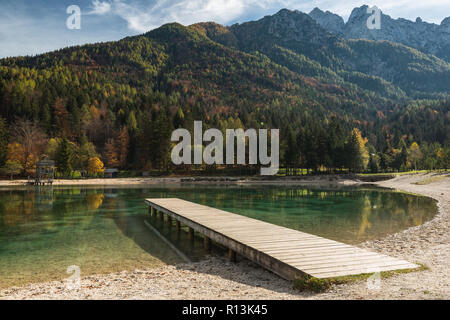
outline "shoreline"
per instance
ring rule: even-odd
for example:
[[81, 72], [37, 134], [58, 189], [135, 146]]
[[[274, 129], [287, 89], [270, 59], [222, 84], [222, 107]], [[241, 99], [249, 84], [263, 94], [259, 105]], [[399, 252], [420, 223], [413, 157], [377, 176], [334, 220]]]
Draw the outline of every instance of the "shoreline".
[[[329, 184], [352, 185], [361, 184], [361, 182], [347, 176], [324, 175], [322, 176], [304, 176], [278, 177], [262, 178], [258, 176], [244, 176], [240, 177], [220, 176], [194, 177], [195, 176], [165, 177], [145, 177], [123, 178], [103, 178], [81, 179], [55, 179], [52, 186], [98, 186], [115, 185], [119, 186], [152, 185], [161, 184], [165, 185], [180, 184], [230, 184], [234, 185], [245, 184], [310, 184]], [[30, 186], [27, 180], [22, 179], [20, 180], [0, 180], [0, 187], [16, 186]]]
[[[278, 277], [247, 260], [240, 259], [236, 264], [230, 263], [221, 257], [210, 257], [206, 260], [190, 264], [168, 265], [154, 269], [127, 271], [117, 273], [82, 277], [80, 290], [67, 290], [65, 281], [56, 281], [0, 290], [0, 299], [190, 299], [194, 298], [199, 299], [450, 299], [450, 231], [450, 186], [448, 173], [443, 180], [424, 185], [411, 184], [428, 178], [434, 174], [410, 174], [396, 177], [390, 180], [370, 183], [372, 185], [427, 196], [438, 201], [438, 212], [433, 219], [421, 225], [388, 236], [382, 239], [359, 244], [358, 246], [413, 262], [423, 263], [428, 266], [428, 270], [404, 274], [399, 274], [387, 279], [381, 279], [381, 290], [369, 290], [365, 281], [335, 286], [325, 293], [317, 294], [293, 290], [291, 283]], [[342, 183], [355, 184], [368, 184], [350, 180]], [[311, 184], [327, 184], [326, 181], [315, 181]], [[295, 181], [298, 185], [306, 181]]]

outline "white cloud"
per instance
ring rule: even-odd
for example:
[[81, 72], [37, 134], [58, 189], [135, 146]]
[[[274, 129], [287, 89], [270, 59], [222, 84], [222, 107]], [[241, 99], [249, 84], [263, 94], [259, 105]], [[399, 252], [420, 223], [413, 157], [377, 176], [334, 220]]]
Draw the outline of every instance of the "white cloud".
[[251, 11], [257, 10], [260, 11], [269, 7], [274, 3], [279, 3], [283, 1], [263, 0], [172, 0], [138, 1], [114, 0], [101, 2], [95, 0], [92, 4], [98, 6], [109, 5], [111, 12], [119, 16], [128, 22], [128, 27], [132, 30], [140, 32], [144, 32], [158, 27], [163, 24], [171, 22], [178, 22], [187, 25], [194, 23], [208, 21], [213, 21], [224, 24], [228, 23]]
[[103, 15], [110, 12], [111, 10], [111, 3], [106, 1], [94, 0], [92, 3], [92, 11], [91, 11], [87, 14], [102, 15]]
[[128, 23], [128, 28], [137, 32], [145, 32], [170, 22], [177, 22], [187, 25], [198, 22], [211, 21], [223, 24], [227, 24], [246, 17], [258, 18], [263, 15], [273, 14], [282, 8], [297, 9], [304, 12], [308, 12], [317, 6], [324, 10], [329, 10], [342, 16], [347, 20], [353, 8], [366, 4], [371, 6], [376, 5], [386, 14], [390, 15], [394, 18], [401, 17], [413, 20], [418, 16], [422, 17], [424, 21], [439, 22], [445, 17], [445, 13], [450, 14], [450, 1], [432, 0], [421, 2], [414, 0], [348, 0], [344, 1], [328, 0], [92, 0], [93, 14], [102, 15], [108, 13], [116, 14]]

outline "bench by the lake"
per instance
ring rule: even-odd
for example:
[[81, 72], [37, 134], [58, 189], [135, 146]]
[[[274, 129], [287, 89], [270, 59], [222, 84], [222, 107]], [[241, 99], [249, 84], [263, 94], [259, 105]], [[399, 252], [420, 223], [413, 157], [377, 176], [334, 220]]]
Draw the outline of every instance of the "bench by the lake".
[[418, 265], [335, 241], [239, 215], [206, 206], [175, 198], [164, 198], [160, 199], [145, 199], [152, 214], [158, 214], [162, 220], [164, 213], [171, 224], [174, 218], [178, 231], [181, 223], [189, 228], [190, 237], [194, 237], [194, 230], [204, 235], [205, 247], [209, 248], [211, 240], [229, 249], [230, 258], [235, 259], [236, 253], [254, 262], [288, 280], [292, 280], [300, 276], [308, 275], [318, 278], [326, 278], [396, 270], [418, 268]]

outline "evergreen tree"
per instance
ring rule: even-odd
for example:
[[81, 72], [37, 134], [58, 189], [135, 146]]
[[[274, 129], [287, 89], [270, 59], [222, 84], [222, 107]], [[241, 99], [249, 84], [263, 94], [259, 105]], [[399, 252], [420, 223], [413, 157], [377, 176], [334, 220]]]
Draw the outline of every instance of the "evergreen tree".
[[63, 138], [58, 148], [55, 159], [55, 164], [57, 168], [58, 171], [62, 174], [66, 176], [70, 175], [71, 171], [72, 171], [71, 160], [71, 154], [69, 145], [69, 141], [67, 138]]
[[360, 145], [358, 139], [357, 133], [354, 131], [352, 131], [347, 141], [345, 146], [346, 160], [346, 167], [350, 169], [351, 171], [356, 172], [362, 169], [363, 165], [363, 161], [360, 149]]
[[285, 160], [286, 165], [289, 167], [294, 166], [294, 167], [298, 164], [297, 161], [298, 156], [297, 139], [296, 135], [291, 126], [290, 125], [287, 129], [286, 144], [286, 150], [284, 154]]
[[9, 137], [9, 133], [6, 122], [1, 116], [0, 119], [0, 167], [4, 165], [7, 157], [8, 141]]
[[184, 123], [185, 117], [182, 108], [178, 108], [178, 109], [174, 117], [173, 124], [174, 128], [176, 129], [180, 128], [184, 128]]
[[371, 154], [369, 159], [369, 163], [368, 165], [371, 172], [372, 173], [378, 173], [379, 169], [378, 167], [378, 163], [376, 158], [377, 157]]

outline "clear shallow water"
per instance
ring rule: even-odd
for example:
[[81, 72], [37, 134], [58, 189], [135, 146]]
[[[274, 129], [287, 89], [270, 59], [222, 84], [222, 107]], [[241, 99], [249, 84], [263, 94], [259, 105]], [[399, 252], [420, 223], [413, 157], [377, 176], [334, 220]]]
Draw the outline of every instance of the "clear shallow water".
[[[200, 237], [192, 245], [185, 231], [178, 235], [166, 225], [154, 220], [148, 220], [147, 208], [144, 203], [144, 198], [157, 197], [177, 197], [284, 226], [348, 243], [356, 243], [385, 236], [425, 222], [431, 219], [437, 211], [436, 202], [429, 198], [378, 189], [332, 188], [307, 189], [296, 186], [197, 186], [146, 187], [50, 187], [14, 189], [0, 189], [0, 288], [34, 282], [64, 279], [70, 277], [66, 272], [67, 266], [76, 265], [80, 267], [82, 275], [112, 272], [176, 263], [183, 261], [158, 236], [145, 225], [144, 220], [148, 221], [191, 259], [197, 260], [205, 255]], [[222, 252], [216, 248], [216, 254]]]

